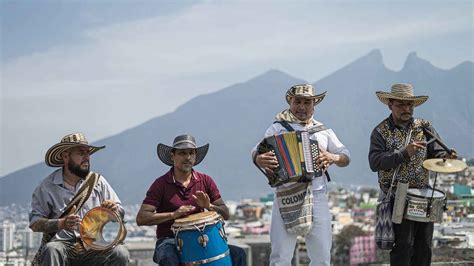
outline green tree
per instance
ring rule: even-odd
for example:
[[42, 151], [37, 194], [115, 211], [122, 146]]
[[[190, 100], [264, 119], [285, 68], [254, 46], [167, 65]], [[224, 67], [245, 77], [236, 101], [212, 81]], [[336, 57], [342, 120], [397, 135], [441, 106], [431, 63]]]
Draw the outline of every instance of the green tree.
[[352, 195], [348, 197], [346, 202], [347, 206], [347, 208], [352, 209], [355, 207], [357, 207], [358, 203], [359, 203], [355, 196]]
[[353, 239], [358, 236], [363, 236], [368, 234], [362, 230], [359, 226], [353, 225], [349, 225], [344, 227], [338, 235], [336, 235], [334, 243], [334, 250], [333, 257], [332, 261], [333, 261], [335, 265], [349, 265], [349, 260], [350, 250], [352, 243]]

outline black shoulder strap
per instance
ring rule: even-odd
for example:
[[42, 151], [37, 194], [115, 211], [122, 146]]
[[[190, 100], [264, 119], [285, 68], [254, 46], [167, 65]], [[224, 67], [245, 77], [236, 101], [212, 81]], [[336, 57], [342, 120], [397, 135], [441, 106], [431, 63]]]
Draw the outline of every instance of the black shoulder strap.
[[[311, 134], [312, 134], [329, 129], [326, 125], [322, 124], [319, 124], [321, 125], [311, 127], [306, 131]], [[295, 131], [293, 127], [286, 121], [275, 121], [274, 124], [276, 123], [280, 124], [286, 129], [289, 131]]]
[[295, 131], [293, 127], [286, 121], [275, 121], [274, 124], [276, 123], [280, 124], [286, 129], [291, 132], [291, 131]]
[[311, 134], [315, 133], [329, 129], [326, 125], [322, 124], [320, 124], [320, 125], [309, 128], [311, 129], [306, 130]]

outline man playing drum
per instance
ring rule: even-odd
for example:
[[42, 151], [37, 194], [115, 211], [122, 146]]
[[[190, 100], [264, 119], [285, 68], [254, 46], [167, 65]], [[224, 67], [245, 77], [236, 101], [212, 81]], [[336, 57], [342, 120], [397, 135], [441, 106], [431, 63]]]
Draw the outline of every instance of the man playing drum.
[[[344, 167], [350, 163], [350, 155], [348, 150], [340, 141], [332, 129], [326, 128], [321, 122], [314, 120], [313, 115], [315, 106], [323, 100], [325, 93], [315, 94], [315, 88], [309, 84], [299, 84], [291, 87], [286, 94], [286, 100], [290, 107], [276, 115], [276, 121], [265, 131], [265, 137], [296, 130], [312, 132], [310, 138], [317, 141], [319, 146], [319, 154], [317, 161], [319, 168], [325, 171], [332, 165]], [[326, 193], [328, 177], [326, 173], [309, 181], [311, 191], [304, 194], [314, 193], [313, 198], [309, 204], [313, 214], [308, 221], [310, 228], [305, 230], [304, 235], [306, 242], [307, 253], [311, 261], [310, 265], [330, 265], [332, 240], [331, 225], [331, 215], [329, 211], [328, 201]], [[278, 200], [279, 188], [286, 186], [290, 190], [298, 188], [302, 183], [291, 182], [277, 188], [272, 214], [271, 233], [270, 232], [272, 250], [270, 258], [270, 266], [290, 265], [299, 233], [287, 228], [287, 224], [293, 224], [294, 218], [289, 215], [290, 219], [284, 219], [284, 200]], [[277, 158], [274, 151], [258, 154], [256, 146], [252, 152], [254, 163], [265, 172], [274, 172], [279, 166]]]
[[122, 244], [108, 250], [85, 250], [80, 240], [78, 228], [82, 218], [92, 208], [100, 206], [111, 210], [123, 218], [124, 212], [118, 197], [104, 177], [90, 170], [90, 156], [106, 146], [98, 147], [89, 145], [82, 132], [65, 136], [60, 143], [54, 145], [46, 152], [45, 161], [48, 166], [61, 168], [55, 171], [43, 180], [33, 191], [30, 216], [30, 228], [35, 232], [43, 232], [43, 242], [32, 264], [39, 265], [127, 265], [130, 257], [127, 250]]
[[[429, 142], [425, 133], [427, 129], [437, 136], [436, 132], [429, 121], [413, 117], [414, 107], [421, 105], [427, 100], [429, 96], [414, 96], [412, 85], [401, 83], [392, 85], [390, 93], [378, 91], [376, 95], [381, 102], [387, 105], [392, 114], [374, 128], [371, 134], [369, 155], [368, 155], [371, 171], [377, 171], [379, 184], [383, 193], [387, 193], [391, 184], [393, 176], [397, 168], [394, 185], [391, 190], [395, 192], [397, 182], [408, 183], [408, 188], [426, 188], [429, 184], [429, 178], [428, 171], [423, 168], [423, 160], [430, 158], [457, 158], [456, 154], [453, 149], [450, 156], [437, 142]], [[420, 222], [403, 218], [400, 224], [394, 224], [395, 243], [390, 253], [390, 265], [430, 265], [433, 230], [433, 222]]]
[[[155, 180], [149, 189], [138, 213], [136, 219], [138, 225], [157, 225], [156, 233], [157, 239], [153, 260], [160, 265], [181, 265], [174, 236], [171, 227], [176, 219], [206, 210], [218, 212], [224, 219], [229, 219], [229, 212], [213, 179], [207, 175], [194, 170], [193, 167], [201, 162], [207, 153], [209, 144], [197, 148], [194, 136], [189, 135], [180, 135], [175, 138], [172, 147], [160, 143], [157, 148], [158, 157], [162, 162], [171, 167], [169, 171]], [[229, 245], [233, 265], [246, 265], [246, 257], [243, 249]]]

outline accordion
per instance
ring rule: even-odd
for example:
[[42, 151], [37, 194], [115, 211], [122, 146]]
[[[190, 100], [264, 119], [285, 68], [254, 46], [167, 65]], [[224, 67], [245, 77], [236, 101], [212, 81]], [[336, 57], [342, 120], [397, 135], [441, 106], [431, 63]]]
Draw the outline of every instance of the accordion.
[[278, 161], [279, 166], [272, 173], [264, 172], [268, 180], [271, 187], [276, 187], [289, 182], [309, 182], [316, 177], [322, 176], [322, 170], [318, 168], [316, 160], [319, 152], [318, 142], [309, 138], [311, 134], [305, 131], [293, 131], [291, 132], [286, 132], [279, 135], [274, 135], [266, 138], [258, 145], [257, 150], [258, 154], [274, 151]]

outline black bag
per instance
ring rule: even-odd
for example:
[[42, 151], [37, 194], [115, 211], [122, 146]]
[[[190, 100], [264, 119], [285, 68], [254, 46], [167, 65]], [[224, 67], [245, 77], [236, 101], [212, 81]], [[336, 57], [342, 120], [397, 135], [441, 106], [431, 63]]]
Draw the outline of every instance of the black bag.
[[386, 250], [392, 250], [395, 240], [395, 238], [392, 221], [392, 209], [390, 197], [388, 194], [383, 201], [377, 204], [376, 214], [376, 218], [375, 239], [376, 243], [379, 249]]

